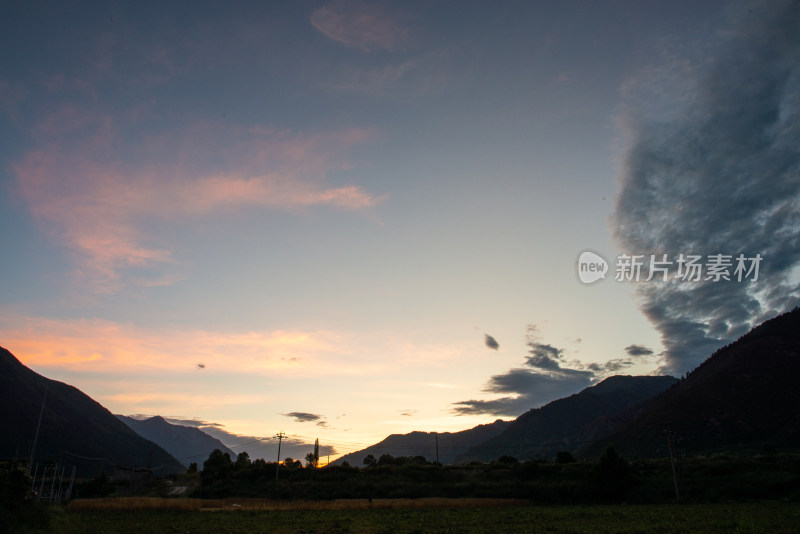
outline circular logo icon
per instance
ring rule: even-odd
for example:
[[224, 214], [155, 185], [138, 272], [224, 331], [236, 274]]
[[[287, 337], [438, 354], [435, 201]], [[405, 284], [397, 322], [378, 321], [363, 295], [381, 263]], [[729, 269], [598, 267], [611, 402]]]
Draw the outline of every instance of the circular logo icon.
[[584, 250], [579, 255], [576, 262], [576, 273], [578, 278], [581, 283], [589, 285], [605, 279], [609, 268], [608, 263], [605, 258], [598, 253], [590, 250]]

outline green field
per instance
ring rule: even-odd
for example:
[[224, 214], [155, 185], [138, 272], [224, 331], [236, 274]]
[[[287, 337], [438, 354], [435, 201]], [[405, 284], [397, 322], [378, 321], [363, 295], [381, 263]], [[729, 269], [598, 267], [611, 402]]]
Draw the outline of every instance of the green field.
[[469, 506], [443, 502], [386, 503], [377, 500], [372, 503], [355, 501], [318, 510], [297, 502], [294, 509], [262, 510], [237, 509], [169, 510], [148, 509], [122, 510], [110, 508], [105, 510], [51, 509], [50, 532], [69, 534], [133, 533], [222, 533], [344, 533], [348, 532], [387, 533], [409, 532], [430, 533], [470, 532], [499, 534], [507, 532], [588, 533], [718, 532], [731, 533], [764, 533], [797, 532], [800, 527], [800, 507], [797, 503], [771, 502], [736, 504], [670, 505], [539, 506], [512, 504], [471, 502]]

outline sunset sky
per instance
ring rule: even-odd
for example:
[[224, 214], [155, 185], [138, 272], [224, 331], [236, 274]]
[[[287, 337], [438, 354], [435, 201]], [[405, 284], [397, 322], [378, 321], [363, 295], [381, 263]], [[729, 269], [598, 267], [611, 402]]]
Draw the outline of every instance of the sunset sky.
[[[161, 415], [249, 437], [291, 436], [289, 454], [298, 457], [318, 436], [324, 452], [357, 450], [393, 433], [458, 430], [516, 415], [614, 374], [683, 373], [760, 320], [797, 305], [800, 219], [800, 14], [792, 3], [624, 1], [572, 2], [373, 2], [322, 0], [291, 2], [96, 2], [5, 2], [0, 8], [0, 344], [40, 374], [74, 385], [117, 414]], [[763, 255], [759, 280], [627, 283], [614, 281], [615, 258], [621, 254]], [[589, 248], [611, 263], [608, 278], [587, 286], [576, 276], [576, 259]]]

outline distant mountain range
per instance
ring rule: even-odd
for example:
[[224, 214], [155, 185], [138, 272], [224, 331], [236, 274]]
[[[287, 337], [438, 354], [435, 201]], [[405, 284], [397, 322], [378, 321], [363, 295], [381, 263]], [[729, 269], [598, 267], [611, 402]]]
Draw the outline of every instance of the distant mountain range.
[[44, 407], [34, 460], [38, 462], [62, 460], [66, 466], [76, 465], [81, 476], [97, 476], [102, 470], [113, 472], [115, 465], [140, 468], [152, 467], [156, 473], [163, 474], [184, 471], [185, 467], [160, 446], [140, 436], [105, 408], [73, 386], [45, 378], [23, 365], [7, 350], [0, 347], [0, 457], [26, 459], [30, 454], [43, 402]]
[[203, 463], [214, 449], [218, 449], [229, 454], [232, 460], [236, 459], [237, 455], [220, 441], [197, 428], [173, 424], [168, 422], [160, 416], [156, 416], [145, 419], [137, 419], [120, 415], [116, 416], [141, 436], [159, 445], [185, 465], [195, 462], [202, 468]]
[[504, 455], [512, 456], [518, 459], [550, 458], [562, 450], [571, 451], [584, 442], [602, 437], [633, 417], [633, 409], [642, 401], [656, 395], [677, 382], [676, 378], [665, 376], [615, 376], [607, 379], [572, 396], [554, 401], [540, 408], [530, 410], [513, 421], [498, 421], [455, 433], [439, 433], [418, 431], [400, 435], [395, 434], [374, 445], [339, 458], [335, 464], [346, 462], [359, 467], [368, 454], [377, 459], [384, 454], [399, 456], [423, 456], [429, 461], [436, 460], [436, 442], [438, 438], [439, 460], [442, 464], [465, 463], [472, 461], [488, 462]]
[[[487, 462], [506, 454], [520, 460], [552, 458], [558, 451], [568, 451], [577, 457], [597, 458], [609, 444], [625, 455], [640, 458], [662, 457], [668, 454], [666, 430], [679, 438], [678, 447], [692, 454], [777, 447], [800, 448], [800, 389], [797, 382], [800, 371], [800, 309], [796, 308], [755, 328], [735, 342], [719, 350], [682, 380], [667, 376], [614, 376], [571, 396], [529, 411], [510, 422], [501, 421], [452, 434], [463, 452], [439, 456], [443, 463]], [[433, 433], [413, 432], [408, 434], [390, 436], [378, 444], [345, 456], [337, 461], [360, 465], [366, 455], [425, 456], [429, 461], [433, 459]], [[481, 433], [475, 430], [490, 426]]]
[[423, 456], [429, 461], [435, 461], [437, 457], [437, 445], [439, 461], [444, 464], [452, 463], [453, 460], [468, 450], [471, 446], [484, 441], [502, 432], [511, 423], [501, 420], [497, 420], [492, 423], [477, 426], [473, 428], [455, 433], [447, 432], [438, 433], [417, 431], [406, 434], [393, 434], [376, 444], [359, 451], [348, 454], [338, 459], [334, 463], [339, 465], [346, 462], [353, 466], [362, 466], [364, 458], [371, 454], [377, 460], [381, 455], [388, 454], [395, 457], [404, 456]]

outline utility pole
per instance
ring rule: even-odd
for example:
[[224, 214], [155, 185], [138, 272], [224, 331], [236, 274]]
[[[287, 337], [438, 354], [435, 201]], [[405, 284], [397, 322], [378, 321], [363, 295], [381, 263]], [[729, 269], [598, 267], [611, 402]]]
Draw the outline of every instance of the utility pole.
[[674, 488], [677, 502], [680, 502], [680, 498], [678, 481], [676, 471], [674, 455], [674, 447], [677, 434], [676, 432], [665, 430], [664, 433], [666, 434], [671, 465], [672, 477], [673, 475]]
[[278, 455], [276, 465], [276, 482], [279, 478], [280, 456], [281, 441], [287, 436], [282, 432], [279, 432], [275, 437], [277, 437], [279, 441], [278, 451]]

